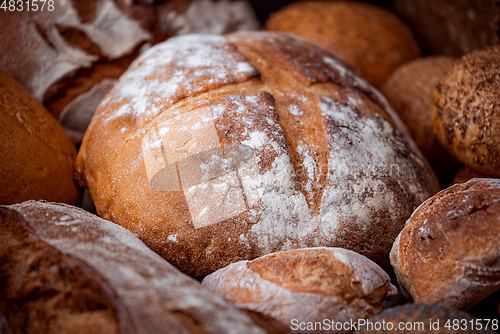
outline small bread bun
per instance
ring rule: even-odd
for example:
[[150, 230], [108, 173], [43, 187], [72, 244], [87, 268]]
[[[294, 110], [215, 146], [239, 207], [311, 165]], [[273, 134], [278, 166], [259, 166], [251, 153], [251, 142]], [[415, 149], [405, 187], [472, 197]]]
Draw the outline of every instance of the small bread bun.
[[58, 334], [71, 333], [129, 334], [206, 333], [218, 334], [227, 333], [241, 333], [264, 334], [263, 330], [254, 323], [248, 315], [225, 301], [219, 296], [201, 287], [199, 283], [186, 276], [155, 254], [127, 230], [80, 209], [62, 204], [30, 201], [10, 206], [0, 206], [0, 290], [0, 329], [2, 333]]
[[51, 114], [22, 87], [5, 73], [0, 70], [0, 182], [1, 186], [0, 197], [0, 204], [12, 204], [31, 199], [42, 199], [78, 205], [80, 200], [80, 191], [73, 177], [76, 152], [74, 145]]
[[473, 179], [465, 183], [452, 186], [440, 192], [425, 202], [415, 211], [394, 243], [390, 256], [400, 287], [418, 303], [434, 303], [466, 310], [490, 294], [500, 289], [500, 205], [500, 179]]
[[413, 210], [438, 189], [437, 178], [383, 96], [326, 50], [290, 34], [263, 32], [241, 32], [228, 35], [188, 35], [172, 38], [144, 52], [123, 75], [100, 106], [86, 134], [78, 156], [77, 168], [82, 184], [88, 185], [99, 215], [130, 229], [154, 250], [183, 271], [199, 278], [236, 261], [251, 259], [274, 252], [313, 246], [335, 246], [357, 251], [383, 266], [389, 267], [388, 254], [394, 240]]
[[485, 175], [476, 171], [470, 167], [468, 166], [463, 166], [457, 173], [454, 177], [452, 183], [453, 184], [460, 183], [464, 183], [472, 179], [477, 178], [487, 178], [489, 177]]
[[485, 324], [475, 317], [463, 311], [453, 308], [440, 305], [407, 303], [409, 304], [402, 305], [387, 309], [369, 319], [360, 329], [354, 332], [356, 334], [383, 334], [390, 333], [401, 334], [405, 333], [420, 334], [446, 334], [448, 333], [473, 334], [477, 333], [492, 334], [496, 333], [492, 329], [491, 320], [487, 330]]
[[431, 110], [433, 128], [437, 138], [443, 146], [459, 160], [479, 172], [494, 177], [500, 177], [500, 114], [500, 44], [482, 50], [473, 52], [461, 58], [441, 79], [435, 91], [435, 100]]
[[420, 55], [420, 50], [409, 28], [392, 13], [379, 7], [366, 3], [346, 1], [307, 1], [293, 3], [272, 14], [265, 25], [265, 30], [287, 32], [302, 37], [319, 45], [336, 55], [354, 68], [360, 75], [377, 88], [381, 86], [389, 76], [399, 65], [416, 58]]
[[442, 184], [447, 186], [450, 182], [452, 177], [460, 167], [460, 163], [444, 149], [435, 137], [432, 127], [431, 116], [431, 106], [434, 100], [434, 90], [439, 80], [453, 64], [455, 59], [451, 57], [438, 56], [415, 59], [400, 66], [392, 74], [380, 90], [386, 97], [407, 127], [412, 137], [436, 173]]
[[[325, 319], [335, 322], [348, 322], [359, 319], [366, 319], [382, 311], [382, 300], [393, 298], [397, 293], [397, 289], [390, 282], [389, 276], [377, 265], [365, 257], [351, 251], [339, 248], [307, 248], [272, 254], [250, 261], [243, 261], [232, 264], [204, 278], [202, 285], [219, 294], [239, 307], [258, 311], [275, 318], [292, 327], [299, 323], [321, 322]], [[330, 331], [318, 329], [314, 333], [326, 333]], [[351, 333], [350, 329], [335, 333]], [[298, 332], [309, 332], [300, 329]]]

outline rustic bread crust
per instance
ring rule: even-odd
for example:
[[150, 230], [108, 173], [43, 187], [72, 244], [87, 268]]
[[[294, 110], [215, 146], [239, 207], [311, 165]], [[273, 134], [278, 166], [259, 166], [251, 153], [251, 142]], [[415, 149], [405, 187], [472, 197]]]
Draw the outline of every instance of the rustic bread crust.
[[460, 163], [449, 153], [443, 148], [436, 138], [433, 132], [431, 118], [431, 106], [434, 100], [434, 90], [439, 80], [453, 64], [455, 59], [451, 57], [439, 56], [435, 56], [416, 59], [406, 63], [397, 68], [386, 81], [381, 90], [407, 127], [412, 137], [428, 161], [440, 180], [441, 185], [445, 187], [450, 183], [453, 176], [460, 167]]
[[0, 169], [0, 183], [2, 187], [0, 194], [0, 204], [12, 204], [31, 199], [43, 199], [62, 202], [77, 205], [80, 201], [80, 191], [73, 178], [76, 149], [61, 127], [48, 111], [23, 88], [5, 73], [0, 70], [0, 150], [1, 154]]
[[440, 192], [425, 202], [415, 211], [394, 243], [391, 253], [391, 261], [401, 288], [418, 303], [434, 303], [466, 310], [490, 294], [500, 289], [500, 241], [498, 237], [498, 230], [500, 226], [500, 179], [473, 179], [463, 184], [456, 184]]
[[439, 142], [461, 162], [479, 172], [494, 177], [500, 177], [500, 136], [498, 132], [500, 125], [500, 98], [498, 94], [500, 90], [500, 44], [473, 52], [461, 58], [440, 80], [434, 94], [435, 98], [431, 111], [433, 129]]
[[148, 50], [135, 61], [100, 106], [86, 134], [78, 157], [77, 168], [80, 181], [88, 186], [100, 215], [129, 229], [163, 257], [186, 273], [200, 277], [239, 260], [250, 259], [276, 251], [322, 245], [343, 247], [357, 251], [382, 265], [388, 266], [388, 253], [394, 239], [413, 210], [439, 188], [435, 176], [384, 97], [327, 51], [288, 34], [244, 32], [226, 36], [194, 35], [173, 38]]
[[[397, 289], [390, 282], [389, 276], [373, 262], [358, 254], [341, 248], [309, 248], [271, 254], [251, 261], [243, 261], [232, 264], [205, 277], [201, 284], [220, 294], [239, 307], [261, 312], [277, 319], [288, 325], [292, 324], [292, 320], [307, 323], [328, 319], [335, 322], [348, 322], [359, 319], [366, 319], [382, 310], [382, 300], [394, 297], [397, 293]], [[337, 333], [350, 333], [349, 329]], [[316, 333], [328, 332], [320, 330]]]
[[287, 32], [302, 37], [321, 46], [336, 55], [354, 68], [358, 73], [375, 87], [381, 87], [393, 71], [402, 64], [416, 58], [420, 55], [420, 50], [409, 28], [392, 13], [382, 8], [367, 3], [344, 1], [325, 2], [315, 1], [294, 2], [271, 14], [265, 25], [265, 30]]
[[0, 310], [13, 334], [22, 333], [142, 333], [146, 334], [167, 333], [265, 333], [246, 314], [200, 286], [197, 282], [181, 273], [150, 250], [127, 230], [74, 207], [60, 204], [30, 201], [15, 205], [0, 207], [0, 257], [5, 260], [0, 265], [0, 292], [3, 297], [0, 303]]

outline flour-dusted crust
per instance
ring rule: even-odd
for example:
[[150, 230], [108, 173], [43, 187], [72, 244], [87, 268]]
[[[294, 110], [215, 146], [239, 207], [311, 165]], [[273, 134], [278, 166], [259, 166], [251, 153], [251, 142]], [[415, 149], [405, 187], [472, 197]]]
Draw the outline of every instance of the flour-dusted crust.
[[434, 92], [434, 102], [431, 109], [432, 125], [437, 138], [443, 146], [459, 160], [479, 172], [492, 177], [500, 177], [500, 136], [498, 132], [500, 125], [500, 98], [498, 94], [500, 87], [500, 44], [475, 51], [462, 57], [440, 80]]
[[224, 36], [208, 35], [189, 35], [173, 38], [148, 50], [135, 61], [100, 106], [84, 139], [77, 163], [80, 181], [88, 186], [100, 215], [129, 229], [154, 250], [187, 273], [196, 276], [203, 276], [236, 261], [255, 258], [272, 252], [312, 246], [339, 246], [357, 251], [387, 267], [390, 246], [412, 211], [438, 189], [435, 176], [384, 97], [333, 55], [301, 39], [286, 34], [243, 32]]
[[41, 104], [13, 79], [0, 70], [0, 182], [1, 186], [0, 197], [0, 204], [12, 204], [31, 199], [42, 199], [62, 202], [75, 205], [79, 204], [81, 196], [79, 189], [74, 179], [74, 165], [77, 152], [73, 144], [57, 122]]
[[391, 261], [401, 287], [418, 303], [434, 303], [467, 310], [486, 296], [500, 289], [500, 241], [498, 237], [500, 226], [500, 179], [473, 179], [463, 184], [457, 184], [440, 192], [425, 202], [415, 211], [394, 243], [391, 253]]
[[184, 275], [153, 252], [127, 230], [77, 208], [60, 204], [32, 201], [0, 208], [0, 247], [2, 275], [0, 313], [7, 315], [7, 326], [12, 328], [13, 332], [48, 333], [86, 332], [103, 333], [142, 333], [146, 334], [167, 333], [264, 333], [249, 317], [216, 295], [201, 287], [199, 283]]
[[176, 35], [195, 32], [204, 33], [226, 33], [241, 29], [250, 30], [259, 28], [254, 13], [247, 1], [226, 1], [199, 0], [178, 2], [166, 1], [161, 5], [150, 2], [143, 2], [116, 0], [87, 0], [81, 1], [57, 0], [52, 11], [41, 7], [50, 4], [42, 3], [37, 11], [1, 11], [0, 16], [0, 50], [0, 68], [17, 80], [45, 106], [59, 120], [75, 143], [80, 143], [92, 116], [99, 103], [110, 90], [114, 82], [125, 70], [140, 52], [156, 43]]
[[347, 322], [368, 318], [381, 311], [384, 298], [392, 298], [398, 291], [391, 283], [389, 276], [377, 265], [359, 254], [340, 248], [308, 248], [267, 255], [249, 262], [243, 261], [232, 264], [205, 277], [201, 284], [220, 294], [237, 306], [264, 313], [290, 325], [293, 319], [299, 322], [320, 322], [326, 319], [336, 322]]

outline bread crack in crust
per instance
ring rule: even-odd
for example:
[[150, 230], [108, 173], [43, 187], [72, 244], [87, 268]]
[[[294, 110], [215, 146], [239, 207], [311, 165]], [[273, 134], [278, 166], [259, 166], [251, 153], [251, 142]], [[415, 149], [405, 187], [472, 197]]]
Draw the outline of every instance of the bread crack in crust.
[[269, 253], [309, 246], [330, 246], [343, 247], [359, 252], [385, 267], [389, 265], [388, 254], [393, 241], [414, 209], [438, 190], [436, 177], [383, 96], [329, 52], [292, 35], [266, 32], [241, 32], [227, 35], [189, 35], [173, 38], [146, 51], [131, 65], [99, 107], [87, 132], [77, 159], [78, 178], [89, 187], [99, 215], [129, 229], [155, 251], [185, 272], [196, 277], [202, 277], [233, 262], [252, 259]]

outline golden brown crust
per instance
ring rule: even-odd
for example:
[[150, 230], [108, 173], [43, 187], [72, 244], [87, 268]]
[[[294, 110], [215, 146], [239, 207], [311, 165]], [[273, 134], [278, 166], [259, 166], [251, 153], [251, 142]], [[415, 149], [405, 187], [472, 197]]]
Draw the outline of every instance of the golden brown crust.
[[30, 199], [43, 199], [68, 203], [77, 205], [80, 200], [80, 192], [73, 178], [76, 149], [61, 127], [45, 108], [18, 84], [4, 73], [0, 71], [0, 112], [1, 116], [0, 149], [2, 156], [0, 167], [0, 181], [2, 188], [0, 195], [0, 204], [11, 204]]
[[380, 91], [384, 94], [407, 127], [412, 137], [427, 159], [440, 179], [442, 185], [448, 185], [453, 175], [458, 169], [460, 165], [441, 145], [437, 140], [433, 132], [431, 118], [431, 106], [434, 100], [434, 89], [440, 79], [453, 64], [455, 59], [451, 57], [439, 56], [433, 56], [419, 59], [403, 64], [393, 72]]
[[391, 261], [401, 287], [418, 303], [434, 303], [458, 308], [466, 310], [494, 291], [500, 289], [500, 242], [497, 236], [500, 225], [500, 181], [496, 179], [474, 179], [464, 184], [457, 184], [440, 192], [422, 204], [413, 214], [396, 240], [391, 253]]
[[354, 333], [364, 334], [393, 333], [412, 333], [427, 334], [460, 333], [469, 334], [478, 333], [491, 334], [495, 333], [489, 325], [487, 330], [484, 324], [480, 323], [478, 319], [463, 311], [453, 308], [440, 305], [407, 303], [409, 304], [402, 305], [387, 309], [369, 319], [371, 323], [369, 328], [368, 324]]
[[[294, 324], [293, 319], [297, 322], [313, 322], [327, 320], [341, 322], [367, 318], [381, 311], [383, 300], [393, 298], [397, 290], [390, 282], [389, 276], [373, 262], [356, 253], [339, 248], [307, 248], [266, 255], [249, 262], [245, 261], [235, 263], [208, 276], [201, 283], [211, 290], [217, 292], [239, 307], [261, 312], [290, 325]], [[350, 333], [347, 329], [338, 333]], [[317, 333], [329, 332], [318, 329]]]
[[[100, 215], [129, 229], [161, 255], [189, 274], [200, 277], [236, 261], [253, 258], [275, 251], [322, 245], [345, 247], [361, 252], [378, 263], [387, 266], [389, 248], [405, 220], [417, 205], [437, 189], [435, 176], [412, 142], [404, 134], [405, 130], [383, 96], [327, 51], [289, 34], [245, 32], [226, 36], [193, 35], [174, 38], [147, 51], [136, 60], [101, 105], [84, 139], [77, 161], [80, 181], [88, 185]], [[230, 156], [238, 150], [242, 159]], [[360, 209], [353, 213], [352, 206]]]
[[500, 127], [500, 69], [500, 44], [482, 50], [473, 52], [460, 59], [439, 82], [434, 94], [435, 100], [431, 112], [434, 132], [441, 144], [459, 160], [463, 163], [484, 174], [495, 177], [500, 177], [500, 137], [497, 131]]
[[265, 30], [288, 32], [307, 39], [323, 47], [348, 63], [375, 87], [380, 87], [394, 70], [400, 65], [419, 56], [420, 50], [411, 32], [398, 18], [388, 11], [370, 4], [344, 1], [326, 2], [309, 1], [293, 3], [272, 14], [266, 23]]

